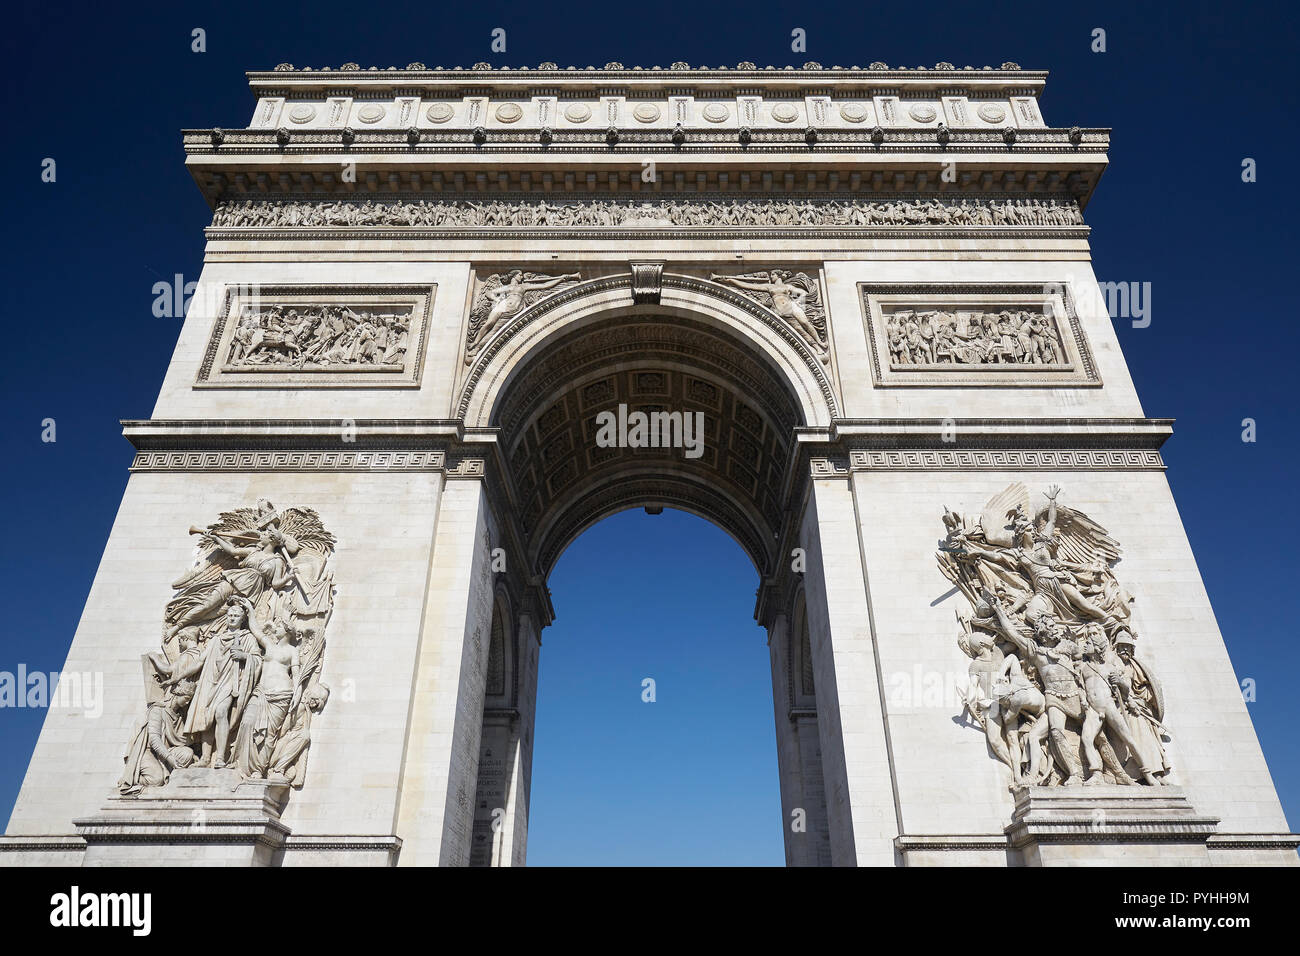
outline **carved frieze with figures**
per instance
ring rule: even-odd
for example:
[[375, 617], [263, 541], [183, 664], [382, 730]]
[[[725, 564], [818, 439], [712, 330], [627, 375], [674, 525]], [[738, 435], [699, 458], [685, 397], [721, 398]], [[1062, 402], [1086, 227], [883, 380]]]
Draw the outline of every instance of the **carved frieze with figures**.
[[233, 229], [303, 227], [752, 227], [1079, 227], [1084, 223], [1076, 202], [1068, 197], [968, 198], [893, 198], [882, 200], [807, 198], [730, 199], [659, 198], [652, 200], [518, 198], [495, 200], [430, 199], [345, 201], [341, 200], [227, 200], [217, 204], [212, 227]]
[[334, 385], [360, 387], [417, 387], [435, 289], [428, 286], [241, 286], [229, 288], [213, 329], [195, 387], [273, 387]]
[[859, 285], [871, 354], [873, 376], [878, 387], [907, 386], [1093, 386], [1102, 384], [1067, 287], [1062, 285], [1012, 286], [881, 286], [864, 283]]

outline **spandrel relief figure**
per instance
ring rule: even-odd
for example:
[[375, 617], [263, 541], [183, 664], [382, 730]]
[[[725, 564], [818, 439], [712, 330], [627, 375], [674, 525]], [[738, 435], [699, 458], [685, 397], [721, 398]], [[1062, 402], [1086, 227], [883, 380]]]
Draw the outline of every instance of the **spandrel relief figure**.
[[814, 350], [823, 363], [829, 362], [825, 317], [816, 280], [804, 273], [773, 269], [769, 271], [737, 276], [710, 275], [712, 280], [741, 290], [773, 311], [790, 325]]
[[1035, 506], [1023, 484], [1015, 483], [990, 500], [979, 515], [964, 516], [946, 509], [943, 519], [947, 532], [938, 552], [939, 567], [970, 604], [971, 611], [958, 613], [963, 626], [957, 643], [973, 662], [964, 704], [984, 729], [991, 754], [1011, 769], [1012, 785], [1133, 784], [1160, 785], [1171, 768], [1165, 750], [1164, 707], [1158, 684], [1134, 658], [1133, 597], [1116, 581], [1113, 569], [1120, 556], [1119, 544], [1099, 525], [1081, 512], [1058, 504], [1059, 488], [1049, 488]]
[[226, 513], [208, 529], [190, 528], [200, 536], [198, 559], [173, 585], [177, 592], [164, 611], [161, 647], [143, 655], [148, 720], [132, 742], [120, 788], [127, 795], [165, 784], [172, 768], [189, 766], [232, 767], [245, 777], [278, 779], [302, 786], [312, 716], [324, 708], [329, 689], [320, 681], [325, 649], [325, 631], [333, 610], [333, 576], [330, 563], [335, 541], [311, 509], [278, 510], [264, 498], [256, 506]]
[[466, 360], [467, 364], [504, 324], [548, 294], [578, 282], [581, 278], [578, 273], [555, 276], [513, 270], [505, 274], [492, 275], [481, 282], [470, 312], [466, 343]]

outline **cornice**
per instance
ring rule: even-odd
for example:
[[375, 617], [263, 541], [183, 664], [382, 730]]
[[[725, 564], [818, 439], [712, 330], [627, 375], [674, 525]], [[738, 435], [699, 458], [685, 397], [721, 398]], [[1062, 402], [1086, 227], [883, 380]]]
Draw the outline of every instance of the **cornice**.
[[955, 88], [992, 89], [1011, 95], [1038, 95], [1045, 85], [1049, 72], [1019, 69], [955, 68], [943, 63], [933, 68], [890, 68], [878, 63], [866, 68], [817, 65], [791, 66], [694, 67], [679, 63], [669, 67], [595, 68], [545, 64], [540, 68], [493, 67], [482, 62], [470, 68], [362, 68], [350, 63], [351, 69], [296, 69], [286, 64], [275, 70], [246, 72], [250, 89], [263, 97], [312, 87], [350, 90], [401, 89], [414, 95], [427, 91], [455, 91], [465, 95], [483, 95], [485, 90], [545, 88], [576, 89], [670, 87], [673, 95], [691, 95], [694, 91], [733, 87], [767, 91], [809, 86], [821, 90], [850, 86], [947, 90]]
[[677, 130], [619, 125], [606, 128], [497, 127], [384, 129], [380, 130], [309, 129], [181, 130], [186, 157], [319, 156], [394, 154], [428, 159], [440, 156], [517, 154], [534, 158], [584, 155], [636, 157], [647, 152], [685, 157], [701, 155], [766, 156], [789, 154], [808, 156], [862, 154], [860, 160], [887, 156], [893, 163], [903, 154], [948, 155], [996, 161], [1049, 153], [1095, 161], [1110, 149], [1109, 128], [1036, 128], [1015, 130], [1013, 136], [1005, 129], [891, 128], [816, 128], [794, 127], [681, 127]]
[[[1006, 448], [1159, 450], [1172, 433], [1173, 419], [1155, 418], [835, 418], [829, 427], [795, 427], [794, 446], [807, 454], [845, 454], [853, 450]], [[319, 448], [325, 440], [337, 443], [341, 420], [331, 419], [150, 419], [122, 421], [123, 433], [137, 450], [214, 450], [256, 447], [271, 449]], [[461, 419], [357, 419], [348, 426], [358, 448], [396, 450], [458, 446], [481, 448], [480, 456], [497, 443], [497, 428], [467, 428]]]

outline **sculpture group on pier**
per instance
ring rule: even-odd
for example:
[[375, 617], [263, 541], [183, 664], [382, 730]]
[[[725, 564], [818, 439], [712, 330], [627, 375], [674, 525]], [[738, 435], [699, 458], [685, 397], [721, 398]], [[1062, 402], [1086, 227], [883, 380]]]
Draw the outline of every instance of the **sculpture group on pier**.
[[956, 613], [961, 626], [957, 644], [971, 660], [964, 709], [982, 729], [994, 757], [1009, 767], [1013, 787], [1111, 783], [1160, 785], [1171, 769], [1166, 751], [1165, 707], [1161, 685], [1138, 652], [1139, 640], [1132, 614], [1133, 597], [1118, 583], [1112, 568], [1121, 555], [1118, 543], [1086, 514], [1057, 504], [1059, 489], [1051, 487], [1036, 508], [1023, 484], [1016, 482], [989, 501], [978, 516], [944, 511], [947, 534], [938, 551], [939, 568], [971, 604]]
[[320, 679], [324, 661], [325, 631], [333, 611], [333, 575], [330, 563], [335, 541], [312, 509], [292, 508], [279, 512], [264, 498], [255, 506], [224, 513], [208, 529], [190, 528], [200, 539], [198, 561], [171, 585], [176, 592], [164, 611], [161, 647], [142, 656], [147, 712], [129, 747], [118, 789], [127, 796], [165, 785], [173, 769], [190, 767], [233, 768], [246, 778], [262, 778], [302, 787], [313, 716], [323, 709], [330, 693]]

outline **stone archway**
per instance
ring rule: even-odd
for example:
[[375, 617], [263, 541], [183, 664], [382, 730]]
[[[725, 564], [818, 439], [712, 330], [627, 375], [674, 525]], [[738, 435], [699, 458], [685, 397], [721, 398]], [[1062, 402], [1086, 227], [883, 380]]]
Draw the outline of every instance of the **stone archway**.
[[[525, 578], [544, 585], [561, 554], [584, 530], [617, 511], [642, 507], [653, 513], [669, 506], [717, 524], [739, 544], [754, 566], [762, 596], [755, 612], [774, 650], [774, 688], [808, 665], [807, 618], [800, 593], [797, 615], [806, 638], [791, 649], [785, 626], [796, 576], [782, 559], [798, 525], [798, 433], [835, 417], [829, 369], [784, 320], [767, 308], [704, 278], [670, 274], [659, 276], [654, 302], [633, 301], [634, 274], [599, 277], [543, 298], [497, 331], [468, 366], [458, 408], [468, 427], [492, 435], [504, 474], [490, 504], [498, 525], [518, 530]], [[804, 749], [780, 738], [778, 751], [783, 789], [815, 798], [798, 800], [799, 824], [787, 839], [787, 858], [798, 863], [830, 862], [814, 692], [801, 682], [797, 705], [783, 692], [777, 696], [778, 728], [787, 717]], [[502, 749], [523, 767], [532, 768], [528, 720], [517, 720], [505, 740], [501, 713], [485, 701], [471, 862], [482, 866], [509, 862], [487, 828], [491, 813], [503, 817], [518, 846], [526, 837], [526, 784], [499, 807], [484, 803], [485, 794], [506, 795], [510, 784], [500, 778]], [[679, 447], [602, 447], [597, 436], [599, 416], [621, 407], [628, 413], [696, 415], [704, 427], [698, 457]], [[500, 630], [501, 606], [493, 604], [492, 639]], [[536, 691], [535, 673], [522, 695], [531, 702]], [[527, 649], [513, 648], [509, 660], [527, 660]]]

